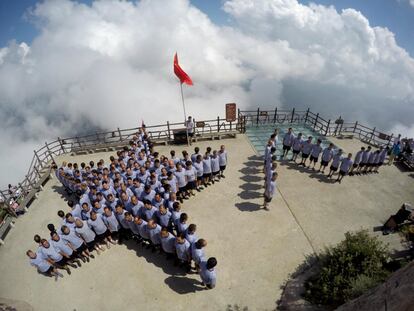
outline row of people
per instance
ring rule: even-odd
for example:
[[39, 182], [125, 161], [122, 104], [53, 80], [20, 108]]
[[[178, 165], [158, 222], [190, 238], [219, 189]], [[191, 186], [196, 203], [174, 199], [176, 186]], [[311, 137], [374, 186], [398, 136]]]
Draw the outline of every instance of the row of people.
[[90, 166], [86, 166], [83, 162], [79, 170], [77, 165], [63, 163], [57, 172], [57, 177], [69, 191], [81, 194], [88, 190], [96, 190], [107, 196], [110, 192], [115, 196], [125, 190], [121, 187], [135, 191], [135, 195], [141, 200], [150, 196], [152, 200], [155, 192], [171, 192], [176, 193], [180, 201], [194, 195], [194, 190], [200, 191], [224, 177], [224, 173], [227, 163], [227, 152], [223, 144], [218, 152], [208, 147], [203, 157], [199, 152], [199, 148], [195, 147], [195, 153], [190, 157], [187, 152], [183, 151], [183, 159], [175, 158], [175, 152], [171, 151], [171, 158], [157, 155], [146, 157], [143, 151], [138, 151], [138, 159], [134, 150], [118, 152], [119, 159], [123, 159], [123, 161], [110, 157], [111, 163], [107, 168], [102, 159], [98, 163], [97, 168], [93, 168], [94, 163], [90, 161]]
[[[299, 153], [301, 156], [301, 160], [299, 164], [306, 167], [311, 168], [315, 170], [316, 163], [320, 161], [318, 172], [325, 173], [325, 169], [329, 166], [329, 172], [327, 175], [330, 179], [339, 170], [338, 176], [336, 181], [341, 182], [344, 176], [357, 174], [378, 173], [379, 167], [383, 165], [389, 151], [389, 147], [384, 148], [382, 147], [375, 151], [369, 145], [367, 148], [363, 147], [356, 154], [353, 161], [351, 152], [345, 157], [342, 149], [335, 149], [331, 142], [326, 148], [323, 148], [321, 139], [317, 139], [313, 144], [313, 137], [309, 136], [306, 141], [302, 137], [302, 133], [299, 133], [296, 137], [293, 133], [292, 128], [289, 128], [287, 133], [283, 136], [283, 149], [281, 159], [286, 158], [292, 149], [292, 156], [290, 160], [296, 163]], [[269, 158], [269, 155], [274, 154], [276, 149], [276, 136], [274, 133], [270, 138], [266, 147], [265, 153], [265, 157]], [[306, 164], [309, 157], [309, 165]]]
[[278, 177], [278, 173], [276, 172], [277, 166], [276, 158], [275, 154], [276, 148], [272, 146], [269, 151], [266, 153], [264, 163], [264, 174], [265, 172], [264, 185], [265, 190], [264, 193], [264, 200], [263, 207], [265, 210], [269, 210], [269, 205], [275, 193], [276, 189], [276, 180]]

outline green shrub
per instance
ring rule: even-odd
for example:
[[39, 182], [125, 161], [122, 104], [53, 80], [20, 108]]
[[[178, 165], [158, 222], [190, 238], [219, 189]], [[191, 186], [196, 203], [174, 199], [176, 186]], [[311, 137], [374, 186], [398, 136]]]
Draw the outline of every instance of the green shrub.
[[306, 290], [305, 294], [305, 298], [311, 302], [317, 304], [336, 306], [340, 305], [349, 300], [354, 298], [383, 281], [387, 277], [389, 273], [384, 266], [388, 260], [387, 249], [385, 245], [375, 237], [371, 237], [366, 230], [362, 230], [355, 233], [346, 232], [344, 240], [334, 247], [326, 248], [324, 252], [319, 255], [320, 259], [320, 272], [306, 280], [305, 286]]

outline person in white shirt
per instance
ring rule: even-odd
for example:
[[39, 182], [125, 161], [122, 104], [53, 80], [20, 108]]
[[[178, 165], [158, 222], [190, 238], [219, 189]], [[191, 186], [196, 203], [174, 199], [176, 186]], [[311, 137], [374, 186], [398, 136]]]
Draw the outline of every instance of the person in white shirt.
[[331, 178], [336, 171], [337, 171], [342, 160], [343, 159], [342, 154], [342, 149], [339, 149], [337, 153], [333, 156], [332, 162], [330, 167], [330, 171], [328, 175], [326, 176], [329, 178]]
[[228, 160], [227, 152], [224, 145], [221, 145], [220, 148], [218, 155], [219, 157], [220, 175], [221, 178], [225, 178], [224, 173], [224, 171], [226, 168]]
[[277, 167], [276, 157], [275, 156], [273, 157], [274, 161], [272, 161], [272, 164], [266, 167], [265, 178], [265, 189], [267, 184], [268, 183], [270, 182], [273, 175], [276, 171]]
[[389, 150], [389, 147], [383, 148], [381, 145], [379, 155], [379, 157], [378, 161], [379, 159], [378, 166], [376, 168], [376, 172], [378, 172], [380, 166], [381, 167], [384, 163], [384, 162]]
[[58, 277], [64, 277], [62, 276], [64, 275], [57, 271], [57, 269], [51, 264], [40, 254], [38, 254], [32, 251], [33, 250], [28, 250], [26, 253], [30, 260], [30, 264], [35, 267], [37, 268], [38, 272], [46, 275], [50, 275], [55, 277], [55, 281], [57, 281]]
[[264, 156], [264, 167], [266, 164], [266, 162], [269, 157], [270, 151], [271, 153], [271, 151], [273, 147], [275, 151], [276, 149], [273, 145], [273, 143], [271, 139], [269, 139], [266, 146], [265, 145]]
[[216, 273], [215, 269], [214, 269], [217, 264], [217, 261], [215, 257], [211, 257], [206, 261], [202, 261], [200, 264], [200, 276], [202, 280], [202, 285], [207, 287], [205, 288], [207, 289], [213, 289], [216, 285]]
[[212, 173], [212, 182], [214, 185], [215, 181], [220, 181], [221, 176], [220, 173], [219, 157], [217, 152], [215, 149], [210, 157]]
[[374, 172], [374, 170], [376, 167], [379, 161], [379, 150], [376, 150], [376, 151], [372, 153], [369, 160], [370, 166], [368, 172], [370, 173]]
[[277, 128], [276, 127], [273, 133], [274, 137], [274, 147], [278, 147], [277, 146], [279, 139], [278, 134], [279, 136], [279, 129]]
[[211, 160], [210, 156], [208, 152], [206, 152], [203, 158], [203, 181], [204, 187], [208, 187], [206, 186], [211, 185], [212, 172], [211, 165]]
[[269, 210], [268, 207], [268, 206], [272, 199], [274, 195], [276, 188], [276, 180], [278, 175], [277, 173], [273, 173], [273, 175], [269, 182], [266, 183], [266, 187], [264, 195], [264, 205], [263, 205], [265, 210]]
[[366, 150], [362, 153], [361, 162], [359, 164], [357, 173], [359, 174], [363, 173], [366, 168], [368, 164], [369, 157], [371, 152], [371, 146], [368, 146]]
[[287, 156], [292, 146], [294, 138], [295, 138], [292, 132], [292, 128], [289, 128], [287, 133], [284, 135], [283, 140], [283, 152], [281, 158], [283, 158]]
[[352, 158], [352, 153], [349, 153], [347, 158], [342, 159], [341, 164], [339, 169], [339, 173], [338, 177], [336, 181], [340, 183], [342, 182], [343, 177], [347, 175], [353, 163]]
[[299, 165], [307, 166], [306, 165], [306, 161], [309, 156], [310, 152], [311, 154], [312, 144], [312, 136], [309, 136], [307, 140], [302, 145], [302, 150], [301, 148], [302, 153], [301, 155], [302, 159], [301, 163]]
[[361, 147], [360, 151], [357, 152], [355, 156], [353, 165], [350, 172], [349, 171], [349, 176], [353, 176], [354, 175], [354, 171], [355, 169], [357, 174], [358, 173], [358, 169], [360, 164], [362, 160], [362, 156], [365, 150], [365, 147]]
[[373, 167], [375, 163], [376, 153], [376, 151], [372, 151], [369, 155], [368, 160], [368, 162], [365, 167], [364, 173], [371, 173]]
[[316, 144], [313, 145], [311, 149], [310, 163], [308, 167], [309, 169], [313, 161], [313, 165], [312, 170], [315, 170], [315, 164], [318, 162], [319, 156], [322, 151], [321, 141], [322, 140], [318, 139]]
[[190, 196], [194, 196], [194, 189], [196, 189], [197, 188], [196, 183], [197, 175], [197, 171], [193, 166], [191, 161], [187, 161], [186, 164], [185, 175], [187, 182], [187, 189]]
[[321, 164], [319, 169], [318, 172], [322, 171], [323, 175], [326, 167], [332, 159], [334, 155], [334, 151], [333, 148], [334, 146], [331, 142], [328, 147], [324, 149], [321, 159]]
[[192, 145], [192, 139], [194, 135], [194, 131], [195, 125], [191, 116], [189, 116], [185, 124], [187, 130], [188, 136], [189, 144]]
[[291, 160], [292, 161], [296, 162], [297, 157], [300, 152], [302, 148], [303, 141], [302, 137], [302, 133], [299, 133], [297, 137], [293, 139], [292, 150], [293, 154]]
[[194, 168], [196, 169], [197, 175], [196, 186], [197, 184], [196, 190], [199, 192], [205, 188], [202, 187], [203, 181], [203, 173], [204, 175], [203, 166], [203, 159], [201, 154], [197, 155], [196, 159], [193, 163]]

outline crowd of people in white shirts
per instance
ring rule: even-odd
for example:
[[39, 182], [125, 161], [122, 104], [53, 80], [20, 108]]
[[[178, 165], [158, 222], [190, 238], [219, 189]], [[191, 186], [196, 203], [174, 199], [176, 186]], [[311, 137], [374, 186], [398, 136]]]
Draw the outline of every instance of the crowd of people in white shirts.
[[[302, 133], [298, 133], [296, 137], [291, 129], [290, 127], [283, 137], [282, 142], [282, 153], [280, 159], [287, 159], [290, 151], [292, 156], [288, 160], [293, 161], [297, 164], [311, 169], [316, 172], [316, 163], [321, 162], [317, 171], [324, 174], [327, 167], [329, 167], [327, 177], [332, 178], [336, 172], [339, 172], [335, 181], [341, 183], [344, 176], [351, 175], [349, 176], [372, 173], [378, 173], [379, 168], [383, 165], [386, 158], [390, 150], [389, 146], [385, 147], [380, 146], [376, 151], [371, 146], [363, 147], [356, 153], [354, 159], [352, 153], [345, 154], [342, 149], [337, 149], [331, 142], [327, 147], [323, 148], [321, 139], [315, 139], [310, 136], [304, 139]], [[275, 168], [277, 165], [273, 163], [276, 159], [275, 155], [278, 142], [278, 130], [276, 129], [269, 139], [265, 149], [265, 171], [266, 175], [265, 188], [265, 202], [266, 200], [266, 190], [269, 196], [273, 194], [272, 190], [273, 186], [269, 181], [275, 174]], [[297, 159], [300, 154], [300, 160]]]
[[132, 140], [129, 147], [117, 152], [116, 157], [112, 156], [108, 165], [101, 159], [96, 165], [92, 160], [89, 164], [63, 163], [59, 168], [55, 166], [57, 177], [69, 195], [75, 196], [76, 200], [68, 202], [69, 212], [58, 211], [58, 215], [61, 219], [61, 225], [57, 228], [49, 223], [50, 239], [41, 238], [38, 234], [34, 238], [38, 246], [37, 251], [27, 250], [30, 262], [41, 273], [54, 276], [56, 280], [63, 276], [58, 269], [64, 269], [70, 274], [69, 266], [76, 268], [82, 266], [80, 261], [87, 262], [94, 257], [93, 252], [99, 253], [112, 244], [121, 243], [125, 240], [133, 240], [152, 251], [166, 254], [167, 259], [174, 259], [175, 264], [189, 271], [194, 270], [198, 272], [206, 288], [214, 288], [216, 281], [215, 267], [218, 261], [213, 257], [207, 258], [204, 251], [207, 244], [206, 240], [198, 238], [195, 224], [189, 224], [189, 218], [187, 213], [181, 211], [182, 202], [195, 195], [195, 191], [200, 191], [223, 179], [227, 163], [227, 152], [223, 144], [218, 152], [208, 147], [203, 155], [197, 146], [191, 156], [184, 150], [180, 159], [173, 150], [169, 158], [154, 151], [143, 126]]

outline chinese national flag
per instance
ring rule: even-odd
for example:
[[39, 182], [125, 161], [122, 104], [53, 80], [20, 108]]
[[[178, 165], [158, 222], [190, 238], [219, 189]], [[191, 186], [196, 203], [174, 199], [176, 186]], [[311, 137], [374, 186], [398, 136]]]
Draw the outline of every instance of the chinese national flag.
[[177, 52], [174, 57], [174, 72], [178, 78], [179, 78], [181, 83], [184, 83], [188, 85], [193, 85], [193, 83], [191, 79], [183, 69], [179, 66], [178, 61], [178, 59]]

